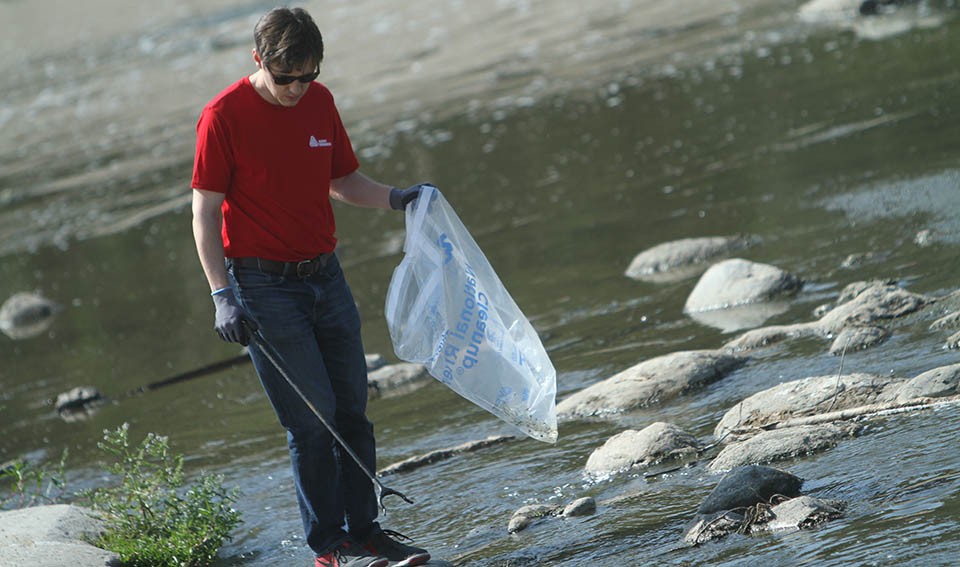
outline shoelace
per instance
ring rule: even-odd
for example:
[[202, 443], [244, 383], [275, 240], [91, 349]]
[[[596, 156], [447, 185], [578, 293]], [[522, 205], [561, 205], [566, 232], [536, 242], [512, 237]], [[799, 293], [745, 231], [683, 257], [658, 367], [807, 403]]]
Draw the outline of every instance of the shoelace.
[[407, 541], [412, 541], [414, 539], [401, 533], [393, 530], [387, 529], [383, 529], [381, 533], [391, 538], [398, 538]]

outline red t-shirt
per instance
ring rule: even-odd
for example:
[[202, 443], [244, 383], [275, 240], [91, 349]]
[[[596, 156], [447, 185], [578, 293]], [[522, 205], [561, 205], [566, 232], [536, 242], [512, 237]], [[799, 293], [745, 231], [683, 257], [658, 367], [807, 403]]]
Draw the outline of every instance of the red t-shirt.
[[334, 217], [329, 195], [330, 180], [350, 174], [359, 166], [330, 91], [322, 84], [313, 82], [295, 107], [286, 107], [269, 103], [258, 94], [248, 78], [244, 77], [223, 91], [204, 107], [197, 125], [197, 139], [192, 188], [225, 193], [222, 233], [226, 258], [251, 256], [280, 261], [298, 261], [333, 251], [336, 245]]

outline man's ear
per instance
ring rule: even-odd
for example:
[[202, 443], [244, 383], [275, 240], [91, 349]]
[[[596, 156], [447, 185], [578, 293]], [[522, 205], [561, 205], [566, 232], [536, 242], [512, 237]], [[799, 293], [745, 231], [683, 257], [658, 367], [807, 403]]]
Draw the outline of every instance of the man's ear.
[[258, 68], [262, 68], [262, 61], [258, 53], [255, 48], [253, 49], [252, 50], [252, 55], [253, 59], [258, 67]]

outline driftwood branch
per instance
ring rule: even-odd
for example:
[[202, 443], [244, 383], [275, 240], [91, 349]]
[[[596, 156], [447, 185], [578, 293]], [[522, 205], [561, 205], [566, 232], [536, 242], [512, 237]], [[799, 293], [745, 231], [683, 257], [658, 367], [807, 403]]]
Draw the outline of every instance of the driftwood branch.
[[901, 402], [891, 402], [871, 404], [819, 414], [792, 418], [756, 426], [739, 429], [735, 431], [735, 435], [748, 435], [756, 433], [760, 430], [770, 430], [809, 425], [813, 425], [869, 417], [882, 414], [900, 413], [923, 410], [960, 403], [960, 395], [938, 398], [916, 398]]
[[379, 477], [405, 472], [426, 466], [452, 457], [459, 454], [474, 451], [513, 440], [516, 436], [508, 435], [490, 437], [482, 440], [464, 443], [454, 447], [432, 451], [426, 454], [412, 457], [385, 467], [378, 472]]

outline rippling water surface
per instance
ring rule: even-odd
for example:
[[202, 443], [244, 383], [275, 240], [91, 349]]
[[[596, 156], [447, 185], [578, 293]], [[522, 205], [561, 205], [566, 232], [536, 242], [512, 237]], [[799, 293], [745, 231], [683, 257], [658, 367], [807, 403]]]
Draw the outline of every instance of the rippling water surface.
[[[309, 2], [329, 45], [321, 79], [333, 88], [367, 174], [398, 185], [429, 179], [440, 186], [542, 337], [558, 371], [558, 399], [646, 359], [680, 350], [719, 347], [733, 336], [681, 314], [696, 277], [670, 283], [637, 282], [622, 275], [634, 254], [675, 238], [747, 233], [760, 241], [742, 256], [788, 269], [808, 281], [804, 291], [768, 323], [800, 322], [852, 281], [890, 277], [915, 292], [944, 294], [957, 288], [960, 74], [956, 66], [958, 24], [953, 2], [922, 3], [873, 20], [857, 19], [845, 1], [650, 2], [442, 1]], [[222, 553], [221, 565], [307, 565], [283, 436], [249, 365], [139, 396], [123, 397], [132, 388], [237, 354], [211, 333], [212, 309], [192, 243], [188, 205], [194, 122], [201, 106], [223, 86], [252, 70], [248, 38], [254, 21], [272, 3], [174, 0], [143, 6], [114, 0], [68, 3], [22, 0], [0, 3], [3, 48], [0, 122], [0, 298], [35, 288], [66, 306], [46, 335], [16, 342], [0, 335], [0, 460], [23, 456], [37, 462], [54, 461], [69, 447], [71, 484], [79, 488], [99, 481], [97, 442], [103, 430], [130, 421], [134, 435], [161, 432], [187, 457], [190, 471], [213, 470], [242, 489], [243, 525]], [[723, 380], [665, 404], [609, 420], [561, 423], [558, 445], [519, 440], [386, 479], [417, 502], [392, 506], [385, 523], [461, 565], [788, 564], [952, 564], [960, 552], [960, 453], [952, 449], [960, 433], [960, 408], [950, 407], [871, 420], [865, 434], [824, 453], [780, 464], [806, 480], [804, 491], [849, 502], [847, 517], [811, 531], [731, 538], [693, 549], [679, 543], [686, 522], [719, 479], [700, 464], [650, 479], [634, 473], [591, 482], [581, 474], [589, 453], [618, 431], [669, 420], [707, 439], [723, 413], [743, 397], [787, 380], [838, 372], [840, 361], [821, 343], [810, 341], [758, 352], [750, 363]], [[512, 430], [433, 381], [414, 392], [371, 401], [382, 463]], [[342, 259], [363, 316], [367, 350], [393, 357], [383, 314], [384, 295], [404, 237], [401, 215], [338, 207]], [[844, 356], [844, 371], [912, 376], [959, 360], [927, 314], [905, 322], [883, 346]], [[567, 503], [583, 495], [600, 502], [596, 516], [539, 524], [513, 537], [505, 532], [510, 514], [525, 503]], [[54, 395], [80, 383], [93, 385], [115, 400], [86, 422], [63, 423], [48, 404]]]

